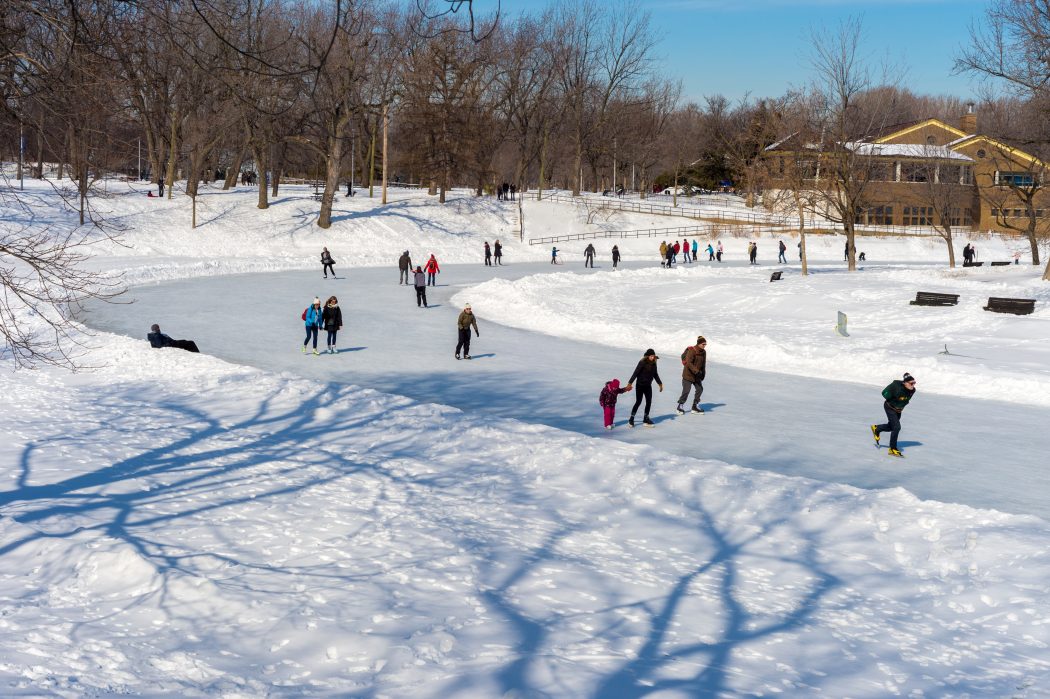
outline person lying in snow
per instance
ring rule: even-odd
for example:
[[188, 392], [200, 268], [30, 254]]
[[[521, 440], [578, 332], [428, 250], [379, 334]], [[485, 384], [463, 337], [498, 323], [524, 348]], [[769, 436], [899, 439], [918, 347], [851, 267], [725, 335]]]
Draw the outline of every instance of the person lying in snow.
[[200, 352], [194, 341], [184, 340], [175, 340], [161, 332], [158, 324], [153, 324], [147, 338], [153, 348], [173, 347], [196, 353]]

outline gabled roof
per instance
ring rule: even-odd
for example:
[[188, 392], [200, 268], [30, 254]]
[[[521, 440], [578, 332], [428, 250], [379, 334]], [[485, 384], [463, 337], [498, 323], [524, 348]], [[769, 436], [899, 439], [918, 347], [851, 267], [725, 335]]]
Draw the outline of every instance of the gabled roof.
[[921, 129], [933, 126], [940, 128], [959, 137], [964, 137], [969, 136], [965, 132], [955, 127], [949, 125], [938, 119], [931, 118], [908, 124], [900, 125], [894, 130], [879, 137], [874, 139], [874, 143], [883, 143], [892, 139], [900, 137]]
[[1020, 150], [987, 136], [979, 134], [971, 134], [953, 141], [946, 146], [956, 151], [960, 147], [970, 146], [978, 142], [983, 142], [993, 146], [1003, 152], [1011, 155], [1035, 165], [1042, 167], [1046, 165], [1038, 158]]
[[930, 160], [957, 160], [969, 162], [973, 162], [972, 158], [945, 146], [939, 146], [920, 144], [895, 144], [858, 142], [845, 144], [847, 147], [862, 155], [870, 155], [890, 157], [897, 157], [920, 158]]

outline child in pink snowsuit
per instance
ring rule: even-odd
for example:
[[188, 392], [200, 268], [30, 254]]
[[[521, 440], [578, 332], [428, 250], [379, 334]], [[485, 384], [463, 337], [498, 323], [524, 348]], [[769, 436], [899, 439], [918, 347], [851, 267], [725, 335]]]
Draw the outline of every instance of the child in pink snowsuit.
[[620, 388], [620, 383], [617, 378], [607, 382], [600, 394], [599, 402], [604, 411], [604, 423], [605, 429], [612, 429], [614, 421], [617, 398], [621, 394], [631, 389], [625, 388]]

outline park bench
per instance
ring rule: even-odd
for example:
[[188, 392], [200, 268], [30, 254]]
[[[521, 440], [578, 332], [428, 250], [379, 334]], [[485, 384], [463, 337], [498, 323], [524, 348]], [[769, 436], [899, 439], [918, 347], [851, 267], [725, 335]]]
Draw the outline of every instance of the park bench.
[[957, 294], [948, 294], [918, 291], [916, 294], [916, 298], [910, 302], [911, 305], [934, 306], [950, 306], [957, 305], [959, 297]]
[[782, 279], [782, 271], [777, 271], [772, 273], [770, 278], [770, 282], [778, 281]]
[[981, 262], [970, 262], [968, 263], [964, 262], [963, 266], [966, 267], [979, 267], [983, 265], [985, 263]]
[[988, 304], [983, 309], [987, 311], [1001, 313], [1009, 313], [1017, 315], [1025, 315], [1034, 313], [1035, 299], [1022, 299], [995, 297], [989, 297]]
[[1011, 265], [1011, 262], [1007, 261], [992, 261], [989, 266], [1006, 266]]

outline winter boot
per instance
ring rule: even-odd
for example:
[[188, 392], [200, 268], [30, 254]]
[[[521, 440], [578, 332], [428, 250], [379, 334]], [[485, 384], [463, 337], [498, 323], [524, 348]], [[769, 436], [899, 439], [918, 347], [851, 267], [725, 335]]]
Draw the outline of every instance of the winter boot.
[[313, 349], [313, 355], [318, 356], [319, 356], [319, 353], [317, 349], [315, 349], [317, 348]]
[[685, 410], [683, 406], [683, 404], [678, 404], [676, 408], [677, 413], [682, 414], [684, 415], [686, 411]]
[[462, 359], [461, 358], [459, 354], [460, 353], [456, 353], [455, 355], [455, 359], [458, 360]]
[[697, 405], [693, 405], [691, 409], [691, 412], [695, 414], [702, 414], [705, 412], [701, 406]]
[[307, 346], [304, 344], [302, 347], [302, 354], [304, 354], [304, 356], [307, 352]]
[[878, 446], [880, 442], [880, 434], [877, 428], [877, 425], [873, 424], [870, 426], [876, 445]]
[[635, 427], [635, 417], [632, 413], [628, 421], [628, 426], [631, 428]]
[[647, 427], [654, 427], [655, 423], [647, 416], [643, 418], [643, 424]]

